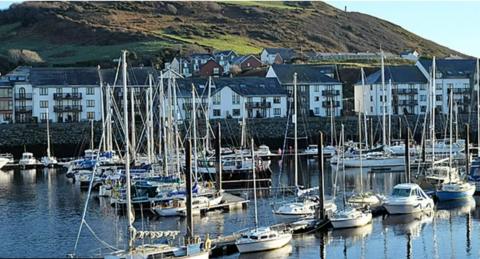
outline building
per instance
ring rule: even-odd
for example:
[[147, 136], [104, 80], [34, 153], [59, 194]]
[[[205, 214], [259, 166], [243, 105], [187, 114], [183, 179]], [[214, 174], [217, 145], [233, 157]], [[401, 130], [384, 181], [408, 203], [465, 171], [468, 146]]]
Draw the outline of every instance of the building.
[[419, 58], [419, 53], [415, 50], [408, 50], [400, 53], [400, 57], [407, 60], [413, 61], [417, 61]]
[[296, 56], [296, 54], [294, 50], [290, 48], [264, 48], [260, 54], [260, 59], [263, 64], [269, 64], [267, 65], [275, 64], [290, 63]]
[[232, 50], [227, 50], [223, 51], [217, 52], [214, 53], [215, 61], [221, 66], [222, 66], [224, 73], [227, 74], [230, 72], [230, 68], [233, 63], [233, 61], [239, 56]]
[[201, 65], [199, 70], [194, 74], [201, 77], [207, 77], [211, 76], [218, 77], [224, 74], [223, 66], [222, 66], [214, 60], [208, 60], [207, 62]]
[[255, 69], [260, 67], [263, 65], [261, 61], [256, 57], [253, 55], [247, 55], [243, 56], [238, 56], [235, 60], [234, 58], [233, 63], [232, 65], [236, 66], [242, 71], [250, 70], [251, 69]]
[[[436, 65], [435, 96], [435, 103], [437, 112], [448, 114], [449, 108], [449, 89], [453, 89], [453, 95], [454, 101], [458, 108], [458, 113], [467, 113], [473, 109], [476, 98], [476, 92], [474, 88], [475, 83], [474, 82], [476, 70], [476, 59], [436, 59]], [[416, 65], [426, 78], [430, 79], [432, 71], [432, 60], [420, 59], [416, 64]]]
[[0, 123], [9, 123], [13, 121], [13, 94], [12, 87], [13, 89], [11, 82], [7, 79], [2, 77], [1, 79], [0, 77]]
[[195, 86], [196, 93], [197, 116], [202, 117], [207, 110], [210, 119], [235, 118], [241, 119], [244, 115], [247, 118], [261, 118], [284, 117], [287, 115], [287, 92], [280, 85], [277, 80], [273, 79], [257, 77], [238, 77], [234, 78], [212, 78], [210, 90], [208, 79], [178, 79], [177, 83], [180, 90], [177, 94], [178, 98], [178, 105], [182, 119], [190, 119], [192, 112], [192, 82]]
[[362, 81], [357, 82], [354, 86], [354, 92], [355, 112], [365, 113], [368, 115], [383, 115], [385, 110], [385, 114], [396, 114], [400, 115], [415, 114], [423, 114], [427, 111], [428, 105], [428, 79], [416, 66], [410, 65], [402, 66], [385, 66], [384, 87], [382, 84], [382, 72], [380, 68], [365, 78], [363, 86]]
[[294, 73], [297, 73], [297, 93], [299, 114], [303, 114], [307, 116], [339, 116], [342, 114], [343, 102], [342, 83], [333, 77], [332, 66], [288, 64], [273, 64], [269, 69], [266, 76], [268, 78], [276, 78], [281, 85], [289, 92], [289, 96], [293, 97], [293, 83]]

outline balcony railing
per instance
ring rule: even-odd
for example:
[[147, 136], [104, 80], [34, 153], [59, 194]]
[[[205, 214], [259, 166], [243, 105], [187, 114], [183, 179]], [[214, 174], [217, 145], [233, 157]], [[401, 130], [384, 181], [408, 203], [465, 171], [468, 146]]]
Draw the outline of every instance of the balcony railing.
[[262, 109], [271, 108], [271, 103], [269, 102], [246, 102], [245, 105], [247, 109], [261, 108]]
[[81, 112], [82, 110], [82, 106], [80, 105], [55, 105], [54, 108], [54, 112], [58, 113], [69, 112]]
[[322, 95], [325, 96], [339, 96], [340, 94], [340, 90], [322, 90]]
[[32, 100], [32, 94], [30, 93], [15, 93], [15, 100]]
[[333, 108], [340, 107], [340, 102], [338, 101], [331, 102], [329, 101], [323, 101], [322, 103], [322, 107], [324, 108], [328, 108], [333, 107]]
[[454, 88], [453, 90], [453, 94], [470, 94], [470, 88]]
[[418, 92], [418, 90], [416, 89], [393, 89], [393, 94], [402, 95], [417, 94]]
[[54, 93], [54, 100], [78, 100], [82, 99], [82, 93]]
[[18, 113], [28, 113], [32, 112], [32, 106], [15, 106], [15, 112]]
[[398, 101], [398, 104], [404, 106], [418, 105], [418, 100], [402, 100]]

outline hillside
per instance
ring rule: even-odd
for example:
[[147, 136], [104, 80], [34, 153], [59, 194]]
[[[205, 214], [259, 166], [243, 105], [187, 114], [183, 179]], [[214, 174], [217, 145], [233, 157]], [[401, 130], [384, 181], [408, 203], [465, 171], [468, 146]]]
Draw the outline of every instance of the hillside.
[[[120, 49], [128, 49], [133, 52], [132, 57], [142, 63], [151, 62], [161, 65], [163, 61], [178, 53], [185, 53], [210, 49], [233, 49], [240, 53], [258, 53], [264, 47], [291, 47], [300, 51], [313, 50], [329, 52], [337, 52], [378, 51], [380, 46], [387, 52], [398, 53], [403, 50], [415, 48], [425, 55], [445, 56], [451, 54], [461, 54], [411, 33], [392, 23], [364, 14], [353, 12], [347, 13], [322, 2], [253, 2], [244, 2], [27, 2], [13, 5], [10, 9], [0, 12], [0, 70], [21, 63], [42, 63], [46, 65], [94, 65], [99, 64], [110, 65], [112, 59], [118, 57]], [[12, 49], [21, 49], [33, 52], [19, 51], [12, 55]]]

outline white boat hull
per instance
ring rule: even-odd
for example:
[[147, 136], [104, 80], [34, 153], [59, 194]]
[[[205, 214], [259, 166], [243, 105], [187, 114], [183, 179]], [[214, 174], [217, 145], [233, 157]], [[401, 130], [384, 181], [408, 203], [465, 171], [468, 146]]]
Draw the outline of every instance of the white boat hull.
[[413, 204], [390, 204], [386, 203], [383, 205], [389, 214], [408, 214], [431, 210], [433, 209], [433, 203], [422, 204], [420, 201], [419, 203]]
[[335, 219], [333, 218], [330, 220], [334, 228], [338, 229], [341, 228], [348, 228], [359, 227], [364, 226], [368, 224], [372, 221], [372, 214], [370, 213], [366, 213], [359, 216], [361, 217], [350, 219]]
[[0, 158], [0, 169], [4, 166], [9, 162], [9, 159], [4, 158]]
[[256, 242], [242, 243], [241, 244], [237, 243], [236, 246], [240, 253], [247, 253], [264, 251], [276, 249], [280, 248], [284, 246], [289, 243], [293, 235], [289, 234], [285, 234], [278, 238], [279, 239], [261, 241], [261, 240]]

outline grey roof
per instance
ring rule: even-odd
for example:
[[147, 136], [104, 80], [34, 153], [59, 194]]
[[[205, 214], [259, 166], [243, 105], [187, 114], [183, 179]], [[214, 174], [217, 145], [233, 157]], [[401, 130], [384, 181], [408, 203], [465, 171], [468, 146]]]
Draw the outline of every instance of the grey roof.
[[[253, 55], [245, 55], [241, 56], [238, 56], [238, 57], [234, 59], [232, 63], [235, 64], [240, 64], [242, 63], [249, 58], [252, 57], [256, 58], [258, 61], [258, 58]], [[260, 59], [259, 62], [261, 62]]]
[[[127, 69], [127, 79], [128, 85], [148, 85], [148, 79], [149, 73], [153, 75], [154, 80], [159, 76], [159, 72], [155, 69], [151, 67], [131, 67]], [[120, 70], [118, 73], [117, 80], [115, 84], [115, 77], [117, 73], [116, 69], [110, 68], [112, 69], [102, 69], [100, 70], [102, 78], [104, 84], [109, 84], [112, 86], [114, 85], [118, 86], [122, 84], [122, 73]], [[96, 77], [98, 80], [98, 73]]]
[[[273, 78], [253, 77], [235, 77], [233, 78], [212, 78], [212, 84], [215, 88], [212, 87], [211, 93], [212, 95], [225, 87], [229, 87], [235, 92], [243, 96], [273, 96], [277, 95], [282, 96], [286, 96], [287, 94], [286, 90], [281, 87], [277, 80]], [[194, 84], [197, 92], [201, 95], [206, 95], [208, 92], [208, 79], [194, 78], [187, 79], [177, 79], [177, 82], [180, 93], [177, 93], [178, 96], [191, 97], [191, 85]]]
[[[476, 59], [436, 59], [436, 70], [441, 73], [443, 78], [450, 77], [456, 77], [467, 78], [471, 77], [475, 74], [476, 66]], [[432, 65], [432, 60], [424, 59], [420, 59], [419, 61], [421, 65], [425, 68], [427, 72], [430, 72]]]
[[297, 83], [300, 84], [316, 83], [329, 84], [341, 84], [339, 81], [325, 74], [332, 73], [332, 66], [313, 65], [305, 64], [273, 64], [272, 68], [277, 76], [280, 83], [283, 84], [293, 84], [293, 79], [294, 73], [297, 73]]
[[217, 56], [222, 55], [226, 56], [231, 54], [233, 54], [231, 53], [236, 54], [233, 50], [225, 50], [223, 51], [215, 52], [214, 55]]
[[69, 85], [98, 85], [99, 81], [97, 69], [93, 67], [86, 68], [30, 68], [29, 77], [28, 76], [30, 83], [34, 86], [49, 86], [56, 85], [60, 86]]
[[290, 60], [295, 57], [296, 54], [294, 50], [290, 48], [265, 48], [265, 51], [270, 54], [274, 54], [279, 53], [283, 60]]
[[[400, 66], [385, 66], [385, 83], [388, 84], [390, 80], [395, 84], [402, 84], [417, 83], [424, 84], [428, 82], [427, 77], [426, 79], [424, 75], [419, 69], [419, 68], [413, 65], [404, 65]], [[365, 84], [381, 84], [381, 69], [378, 69], [377, 71], [369, 75], [365, 80]], [[362, 82], [360, 81], [356, 84], [361, 84]]]
[[213, 55], [209, 53], [194, 53], [189, 56], [190, 59], [195, 59], [197, 58], [202, 59], [206, 59], [213, 58]]

